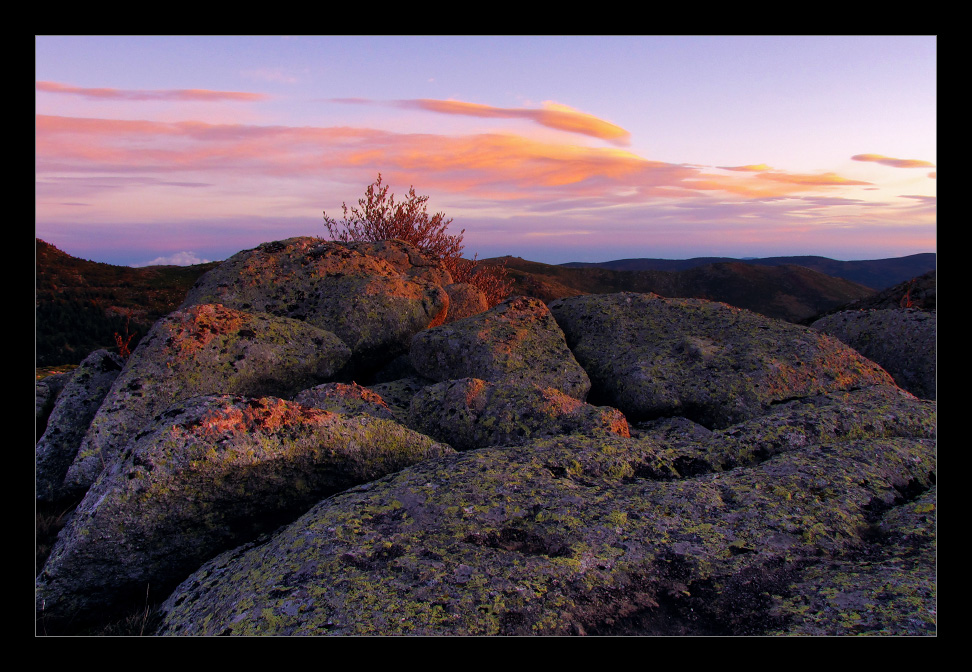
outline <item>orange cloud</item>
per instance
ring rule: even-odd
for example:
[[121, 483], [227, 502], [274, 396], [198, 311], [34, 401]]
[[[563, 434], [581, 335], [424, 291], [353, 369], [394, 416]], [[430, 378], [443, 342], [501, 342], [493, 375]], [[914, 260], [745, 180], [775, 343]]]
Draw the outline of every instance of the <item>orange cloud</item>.
[[724, 170], [750, 172], [763, 172], [772, 170], [772, 168], [766, 164], [758, 164], [754, 165], [747, 165], [731, 167], [727, 166], [718, 166], [719, 169]]
[[766, 172], [758, 174], [757, 178], [798, 185], [819, 186], [838, 186], [871, 185], [871, 182], [847, 179], [831, 172], [811, 175], [807, 174], [794, 174], [778, 172]]
[[151, 90], [128, 90], [108, 88], [86, 88], [45, 81], [37, 81], [36, 89], [43, 92], [75, 95], [91, 99], [104, 99], [138, 101], [178, 101], [182, 102], [197, 101], [244, 101], [248, 102], [269, 99], [268, 95], [255, 93], [205, 90], [201, 89]]
[[390, 181], [421, 184], [423, 189], [439, 190], [498, 200], [602, 199], [606, 203], [633, 203], [661, 199], [682, 200], [715, 191], [746, 198], [766, 199], [839, 186], [870, 184], [827, 173], [819, 175], [788, 174], [777, 171], [743, 171], [733, 174], [705, 174], [699, 166], [652, 161], [624, 149], [541, 142], [511, 134], [482, 134], [462, 136], [393, 133], [379, 130], [342, 127], [300, 127], [81, 118], [37, 115], [35, 130], [36, 173], [64, 173], [118, 172], [130, 175], [183, 171], [191, 181], [219, 182], [219, 175], [235, 176], [312, 177], [346, 175], [381, 170]]
[[851, 157], [851, 159], [857, 161], [874, 162], [894, 167], [901, 168], [932, 167], [936, 165], [926, 161], [911, 159], [898, 159], [885, 156], [878, 154], [859, 154]]
[[[543, 102], [543, 109], [513, 108], [503, 108], [480, 104], [454, 100], [416, 99], [395, 101], [393, 104], [399, 107], [425, 110], [439, 113], [487, 118], [520, 118], [529, 119], [541, 125], [563, 131], [585, 135], [609, 141], [619, 145], [627, 145], [630, 141], [630, 133], [621, 127], [594, 116], [564, 105], [549, 101]], [[335, 102], [354, 103], [361, 104], [371, 102], [358, 99], [331, 99]]]

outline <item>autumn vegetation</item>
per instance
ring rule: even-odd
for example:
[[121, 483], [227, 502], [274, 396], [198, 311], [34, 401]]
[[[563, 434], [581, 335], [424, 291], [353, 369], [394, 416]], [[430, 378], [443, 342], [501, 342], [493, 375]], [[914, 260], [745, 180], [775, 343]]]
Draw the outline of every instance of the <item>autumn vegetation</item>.
[[430, 216], [427, 210], [428, 195], [416, 195], [414, 187], [410, 187], [407, 197], [403, 201], [396, 202], [394, 193], [389, 194], [389, 186], [383, 183], [380, 172], [376, 181], [367, 187], [363, 198], [358, 200], [359, 207], [349, 207], [342, 202], [344, 217], [340, 222], [324, 214], [324, 222], [331, 239], [343, 242], [376, 241], [398, 239], [412, 244], [427, 254], [441, 260], [455, 283], [471, 283], [483, 292], [490, 307], [509, 297], [513, 284], [508, 279], [505, 265], [484, 265], [475, 258], [471, 259], [462, 258], [464, 229], [454, 236], [446, 231], [453, 220], [440, 212]]

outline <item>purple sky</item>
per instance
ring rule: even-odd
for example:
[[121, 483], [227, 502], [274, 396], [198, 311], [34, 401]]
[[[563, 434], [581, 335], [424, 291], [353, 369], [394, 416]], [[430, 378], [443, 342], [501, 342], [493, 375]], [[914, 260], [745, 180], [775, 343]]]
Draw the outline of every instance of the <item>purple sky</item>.
[[452, 216], [451, 234], [465, 229], [466, 254], [487, 257], [510, 254], [548, 263], [651, 257], [822, 255], [838, 259], [872, 259], [936, 251], [936, 37], [119, 37], [41, 36], [36, 38], [35, 235], [75, 256], [114, 264], [187, 263], [221, 259], [264, 242], [300, 235], [326, 235], [321, 212], [340, 218], [342, 201], [354, 205], [379, 172], [398, 196], [412, 187], [430, 197], [429, 210]]

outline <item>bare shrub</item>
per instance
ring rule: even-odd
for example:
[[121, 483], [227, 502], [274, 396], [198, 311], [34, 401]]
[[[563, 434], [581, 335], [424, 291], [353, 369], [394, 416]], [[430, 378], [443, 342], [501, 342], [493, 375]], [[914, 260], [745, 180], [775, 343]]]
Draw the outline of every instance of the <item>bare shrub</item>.
[[342, 202], [344, 217], [341, 222], [324, 214], [324, 222], [331, 239], [343, 242], [374, 241], [397, 239], [410, 243], [424, 252], [441, 260], [456, 282], [467, 282], [479, 288], [486, 295], [488, 304], [492, 307], [509, 296], [513, 285], [507, 280], [505, 266], [484, 266], [474, 258], [470, 260], [462, 258], [464, 229], [457, 235], [449, 235], [446, 230], [453, 220], [440, 212], [430, 216], [427, 211], [428, 195], [419, 196], [411, 186], [405, 201], [396, 202], [394, 193], [389, 195], [389, 185], [383, 185], [380, 172], [377, 180], [366, 188], [365, 197], [358, 200], [359, 207], [349, 207]]

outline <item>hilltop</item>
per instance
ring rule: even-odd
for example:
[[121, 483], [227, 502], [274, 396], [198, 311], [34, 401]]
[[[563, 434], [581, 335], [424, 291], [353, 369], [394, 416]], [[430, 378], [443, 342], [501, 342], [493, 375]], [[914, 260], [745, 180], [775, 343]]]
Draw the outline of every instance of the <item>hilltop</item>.
[[185, 266], [152, 266], [137, 268], [100, 263], [77, 258], [38, 238], [36, 242], [35, 285], [36, 366], [50, 366], [79, 363], [91, 352], [100, 348], [115, 348], [114, 334], [134, 333], [131, 349], [156, 321], [176, 308], [199, 276], [217, 266], [219, 262]]
[[505, 263], [514, 281], [514, 292], [550, 301], [571, 296], [629, 291], [641, 293], [650, 292], [669, 298], [701, 298], [723, 302], [778, 319], [797, 322], [875, 294], [874, 290], [846, 279], [833, 277], [799, 265], [763, 266], [738, 261], [709, 264], [681, 270], [615, 270], [601, 266], [575, 267], [568, 265], [549, 265], [513, 257], [503, 257], [483, 261], [489, 264]]

